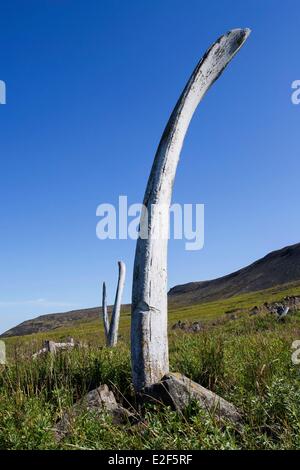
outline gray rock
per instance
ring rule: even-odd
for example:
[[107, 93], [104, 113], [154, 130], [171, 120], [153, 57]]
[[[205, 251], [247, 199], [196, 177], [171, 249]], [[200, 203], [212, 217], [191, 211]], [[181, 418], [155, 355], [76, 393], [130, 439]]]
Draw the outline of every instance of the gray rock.
[[197, 321], [195, 321], [192, 323], [183, 322], [180, 320], [179, 320], [172, 326], [172, 330], [180, 329], [188, 333], [194, 333], [198, 332], [202, 330], [202, 326], [201, 322]]
[[71, 431], [75, 418], [84, 412], [95, 412], [96, 415], [105, 412], [111, 415], [114, 424], [124, 424], [135, 421], [135, 415], [125, 408], [118, 404], [113, 393], [106, 384], [104, 384], [86, 394], [81, 400], [74, 404], [72, 408], [66, 412], [64, 414], [61, 419], [56, 423], [55, 430], [56, 436], [59, 441], [62, 438]]
[[260, 312], [259, 308], [256, 306], [255, 306], [250, 310], [249, 315], [251, 316], [259, 314]]
[[289, 313], [293, 313], [300, 309], [300, 297], [294, 296], [285, 296], [281, 301], [277, 302], [266, 302], [260, 306], [256, 306], [252, 308], [249, 312], [249, 316], [255, 315], [259, 313], [268, 313], [273, 315], [277, 318], [284, 318]]
[[215, 413], [219, 419], [225, 418], [236, 424], [241, 422], [242, 418], [235, 406], [199, 384], [191, 380], [185, 376], [179, 373], [170, 373], [164, 376], [161, 381], [157, 383], [145, 388], [143, 393], [142, 400], [145, 401], [150, 400], [155, 402], [159, 402], [175, 410], [180, 411], [184, 410], [192, 400], [196, 400], [202, 408], [207, 411]]
[[202, 327], [201, 323], [199, 322], [193, 322], [192, 327], [192, 331], [195, 332], [201, 331]]
[[183, 328], [182, 327], [182, 325], [181, 320], [177, 320], [179, 321], [177, 322], [173, 325], [172, 326], [172, 330], [179, 329]]
[[238, 318], [239, 317], [235, 314], [231, 314], [229, 317], [230, 320], [237, 320]]

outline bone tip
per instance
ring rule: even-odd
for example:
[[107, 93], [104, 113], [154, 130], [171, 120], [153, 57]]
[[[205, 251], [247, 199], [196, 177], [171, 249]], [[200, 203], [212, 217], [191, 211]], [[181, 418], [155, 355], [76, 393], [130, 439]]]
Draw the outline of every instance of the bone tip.
[[244, 28], [243, 31], [244, 31], [245, 39], [250, 35], [251, 31], [251, 29], [249, 28]]
[[243, 45], [252, 31], [248, 28], [237, 28], [229, 31], [228, 32], [225, 36], [230, 42], [234, 51], [236, 52]]
[[232, 34], [236, 35], [241, 36], [243, 40], [246, 40], [249, 35], [250, 35], [251, 31], [251, 29], [249, 28], [236, 28], [238, 29], [233, 29], [227, 34]]

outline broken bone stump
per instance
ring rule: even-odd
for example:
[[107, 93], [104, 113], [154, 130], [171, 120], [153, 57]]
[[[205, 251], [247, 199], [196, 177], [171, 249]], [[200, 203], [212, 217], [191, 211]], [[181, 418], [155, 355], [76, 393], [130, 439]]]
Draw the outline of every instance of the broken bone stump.
[[197, 401], [201, 408], [209, 412], [213, 412], [221, 419], [227, 419], [236, 424], [240, 423], [243, 418], [235, 406], [211, 391], [207, 389], [183, 375], [179, 373], [169, 373], [162, 378], [159, 382], [144, 388], [141, 398], [142, 403], [149, 401], [153, 401], [157, 403], [161, 403], [177, 411], [182, 411], [189, 405], [192, 400]]
[[57, 343], [53, 341], [49, 340], [45, 340], [44, 343], [44, 347], [36, 353], [32, 355], [33, 360], [34, 359], [38, 357], [38, 356], [50, 353], [51, 354], [55, 354], [59, 351], [64, 350], [70, 350], [75, 347], [75, 343], [73, 338], [69, 338], [69, 341], [64, 343]]

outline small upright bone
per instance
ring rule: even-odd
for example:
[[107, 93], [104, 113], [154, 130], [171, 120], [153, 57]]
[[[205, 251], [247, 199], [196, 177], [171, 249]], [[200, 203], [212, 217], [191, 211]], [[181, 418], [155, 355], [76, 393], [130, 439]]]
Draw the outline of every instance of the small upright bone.
[[115, 302], [113, 308], [110, 323], [108, 316], [106, 294], [106, 286], [103, 282], [102, 301], [102, 313], [104, 325], [104, 328], [107, 346], [112, 347], [116, 346], [118, 339], [118, 333], [120, 316], [122, 296], [125, 282], [126, 272], [126, 267], [124, 262], [120, 261], [118, 263], [119, 272], [118, 277], [118, 283], [116, 293]]
[[124, 286], [125, 282], [126, 270], [125, 263], [119, 260], [118, 265], [119, 269], [118, 282], [116, 294], [115, 301], [112, 314], [111, 322], [109, 330], [109, 343], [112, 347], [117, 344], [118, 336], [118, 332], [120, 316], [121, 304]]

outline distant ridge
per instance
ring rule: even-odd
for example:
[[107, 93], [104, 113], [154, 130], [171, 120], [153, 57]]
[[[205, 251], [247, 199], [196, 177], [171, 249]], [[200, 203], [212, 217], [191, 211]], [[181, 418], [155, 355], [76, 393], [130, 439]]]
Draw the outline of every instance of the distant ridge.
[[47, 331], [62, 327], [66, 325], [70, 325], [77, 321], [81, 321], [85, 318], [89, 320], [96, 318], [100, 311], [98, 306], [98, 308], [94, 308], [70, 311], [69, 312], [49, 314], [43, 315], [30, 320], [28, 320], [14, 327], [1, 335], [1, 337], [18, 336], [28, 335], [30, 334]]
[[[228, 298], [236, 295], [258, 291], [277, 286], [281, 286], [296, 281], [300, 281], [300, 243], [295, 244], [270, 253], [252, 264], [233, 273], [216, 279], [207, 281], [193, 282], [173, 287], [169, 292], [169, 299], [170, 307], [182, 306], [202, 303], [220, 299]], [[89, 321], [99, 318], [100, 312], [100, 307], [77, 310], [69, 312], [44, 315], [31, 320], [26, 321], [4, 333], [1, 337], [20, 336], [49, 331], [64, 326], [76, 325], [76, 322]], [[128, 313], [131, 305], [123, 306], [123, 313]]]
[[258, 291], [300, 280], [300, 243], [293, 245], [271, 252], [264, 257], [246, 267], [225, 276], [212, 280], [207, 281], [193, 282], [173, 287], [169, 292], [170, 299], [174, 302], [181, 305], [186, 304], [186, 305], [193, 304], [231, 297], [240, 294]]
[[[100, 317], [101, 311], [100, 307], [93, 307], [84, 309], [76, 310], [60, 313], [55, 313], [43, 315], [23, 322], [15, 327], [12, 328], [1, 335], [0, 338], [15, 336], [21, 336], [50, 331], [66, 326], [76, 325], [76, 322], [88, 322], [99, 318], [99, 326], [100, 324]], [[123, 312], [129, 309], [129, 305], [122, 305]], [[111, 313], [111, 306], [108, 306], [108, 312]]]

